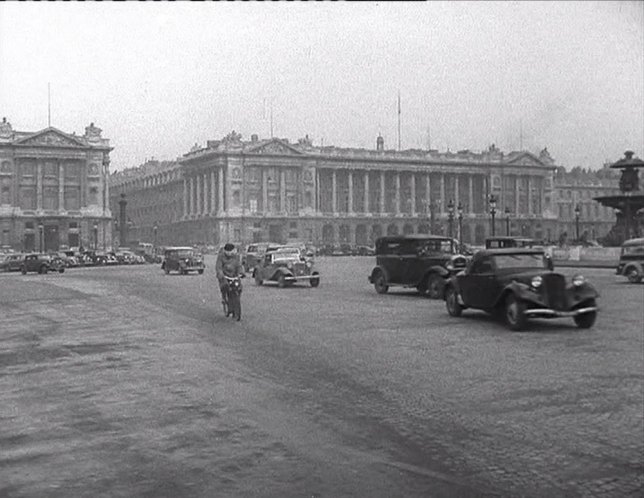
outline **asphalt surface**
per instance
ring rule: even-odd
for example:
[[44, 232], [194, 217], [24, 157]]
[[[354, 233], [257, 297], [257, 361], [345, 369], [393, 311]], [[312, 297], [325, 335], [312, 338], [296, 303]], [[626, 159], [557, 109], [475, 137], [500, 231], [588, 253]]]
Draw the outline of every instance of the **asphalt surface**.
[[[299, 497], [640, 496], [644, 493], [644, 285], [629, 284], [606, 268], [582, 270], [599, 287], [601, 312], [593, 330], [578, 330], [570, 319], [534, 321], [528, 330], [516, 334], [483, 313], [466, 311], [461, 319], [449, 317], [441, 301], [431, 301], [405, 289], [378, 296], [366, 280], [374, 258], [319, 258], [322, 283], [316, 290], [303, 283], [294, 288], [256, 287], [251, 278], [245, 280], [242, 322], [224, 318], [213, 273], [214, 261], [209, 259], [205, 275], [164, 275], [157, 265], [69, 270], [63, 274], [34, 275], [0, 274], [0, 497], [145, 496]], [[570, 276], [581, 269], [565, 268]]]

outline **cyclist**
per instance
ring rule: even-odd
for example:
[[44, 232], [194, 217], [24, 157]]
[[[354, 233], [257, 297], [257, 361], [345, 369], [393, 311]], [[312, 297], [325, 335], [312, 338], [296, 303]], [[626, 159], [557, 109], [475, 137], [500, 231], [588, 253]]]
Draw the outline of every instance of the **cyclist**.
[[[227, 307], [227, 296], [228, 284], [225, 277], [234, 278], [239, 276], [243, 276], [243, 268], [241, 264], [240, 258], [235, 249], [234, 243], [227, 243], [219, 253], [217, 257], [216, 266], [216, 274], [219, 284], [222, 297], [222, 304]], [[227, 308], [227, 316], [231, 315], [232, 311]]]

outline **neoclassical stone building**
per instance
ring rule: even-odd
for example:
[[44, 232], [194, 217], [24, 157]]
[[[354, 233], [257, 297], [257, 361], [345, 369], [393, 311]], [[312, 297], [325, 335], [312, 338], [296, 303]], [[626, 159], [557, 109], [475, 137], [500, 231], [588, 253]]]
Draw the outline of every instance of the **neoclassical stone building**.
[[0, 246], [18, 251], [55, 251], [64, 247], [105, 248], [111, 246], [111, 213], [109, 207], [109, 154], [111, 150], [108, 140], [101, 137], [101, 130], [92, 124], [85, 128], [84, 136], [65, 133], [53, 127], [34, 132], [16, 131], [4, 117], [0, 129]]
[[[383, 137], [377, 137], [375, 150], [316, 146], [307, 137], [294, 144], [282, 139], [261, 140], [254, 134], [248, 142], [234, 131], [221, 140], [208, 141], [205, 147], [197, 146], [175, 162], [149, 163], [111, 176], [112, 210], [117, 208], [121, 194], [125, 194], [129, 219], [139, 241], [153, 241], [156, 235], [158, 244], [194, 243], [217, 244], [230, 240], [237, 242], [302, 240], [320, 244], [333, 243], [370, 244], [380, 235], [407, 233], [451, 233], [467, 242], [479, 243], [492, 232], [490, 196], [496, 197], [495, 229], [497, 234], [504, 234], [509, 225], [511, 233], [554, 240], [557, 217], [553, 192], [554, 162], [545, 148], [538, 156], [526, 151], [504, 154], [493, 145], [479, 154], [468, 150], [441, 153], [435, 150], [385, 150]], [[462, 208], [462, 219], [459, 224], [458, 205]], [[450, 223], [449, 207], [453, 205], [453, 217]]]

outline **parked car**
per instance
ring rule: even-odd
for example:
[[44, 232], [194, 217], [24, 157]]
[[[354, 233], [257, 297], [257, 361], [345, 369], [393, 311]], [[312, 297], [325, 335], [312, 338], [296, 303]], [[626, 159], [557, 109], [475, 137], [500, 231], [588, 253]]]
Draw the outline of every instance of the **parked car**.
[[465, 268], [468, 258], [458, 253], [458, 241], [447, 237], [428, 235], [407, 235], [403, 236], [388, 236], [377, 239], [375, 245], [376, 265], [367, 279], [373, 284], [377, 293], [382, 294], [386, 293], [391, 286], [400, 286], [410, 288], [416, 288], [422, 295], [426, 294], [433, 299], [440, 299], [443, 295], [443, 290], [446, 280], [455, 273]]
[[619, 275], [627, 277], [628, 281], [634, 283], [638, 283], [642, 281], [644, 274], [644, 238], [634, 238], [626, 241], [622, 244], [619, 261], [616, 272]]
[[202, 255], [191, 247], [166, 247], [164, 253], [164, 259], [161, 265], [162, 270], [168, 275], [171, 271], [177, 271], [181, 274], [187, 274], [193, 271], [199, 274], [203, 274], [205, 267]]
[[299, 281], [308, 281], [312, 287], [318, 287], [320, 280], [320, 273], [315, 269], [313, 261], [301, 253], [298, 248], [289, 248], [287, 247], [266, 252], [261, 263], [256, 266], [253, 273], [253, 276], [257, 285], [262, 285], [266, 282], [276, 282], [281, 289], [287, 285], [291, 285]]
[[68, 253], [64, 251], [62, 251], [57, 253], [57, 256], [62, 260], [66, 267], [66, 268], [70, 268], [79, 266], [79, 264], [76, 258], [72, 255], [68, 255]]
[[246, 272], [253, 272], [255, 267], [260, 263], [265, 253], [270, 250], [280, 247], [280, 244], [269, 242], [261, 242], [259, 243], [249, 244], [242, 253], [241, 260], [243, 266]]
[[356, 254], [360, 256], [374, 256], [375, 254], [375, 248], [373, 247], [363, 245], [359, 245], [356, 249]]
[[36, 272], [44, 275], [50, 271], [54, 271], [62, 273], [66, 270], [64, 264], [60, 258], [53, 258], [49, 255], [45, 254], [27, 254], [22, 262], [20, 270], [24, 274], [31, 272]]
[[530, 317], [550, 318], [571, 317], [579, 328], [591, 328], [595, 322], [598, 309], [596, 301], [599, 295], [595, 288], [581, 275], [575, 275], [568, 282], [564, 275], [548, 269], [548, 263], [542, 250], [529, 248], [510, 248], [478, 251], [473, 257], [465, 270], [451, 277], [446, 286], [444, 295], [448, 313], [452, 316], [459, 317], [464, 309], [472, 308], [503, 316], [509, 328], [513, 330], [522, 330]]
[[0, 263], [0, 270], [5, 272], [16, 271], [20, 271], [22, 263], [24, 256], [23, 254], [10, 254], [5, 256]]

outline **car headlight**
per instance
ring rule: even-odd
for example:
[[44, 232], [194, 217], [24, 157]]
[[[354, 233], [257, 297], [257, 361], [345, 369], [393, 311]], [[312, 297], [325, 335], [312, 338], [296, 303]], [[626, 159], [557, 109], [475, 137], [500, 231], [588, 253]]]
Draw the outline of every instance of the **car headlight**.
[[312, 267], [312, 263], [309, 261], [308, 261], [305, 263], [307, 268], [311, 268]]
[[574, 277], [573, 275], [572, 281], [573, 285], [578, 287], [584, 284], [585, 282], [585, 278], [581, 275], [575, 275]]
[[288, 262], [286, 266], [287, 266], [288, 269], [292, 269], [293, 268], [293, 264], [290, 262]]
[[537, 288], [539, 288], [542, 284], [543, 280], [541, 276], [536, 276], [532, 278], [531, 282], [531, 286], [536, 289]]
[[454, 269], [454, 267], [452, 263], [447, 263], [446, 268], [447, 270], [451, 270], [450, 271]]

